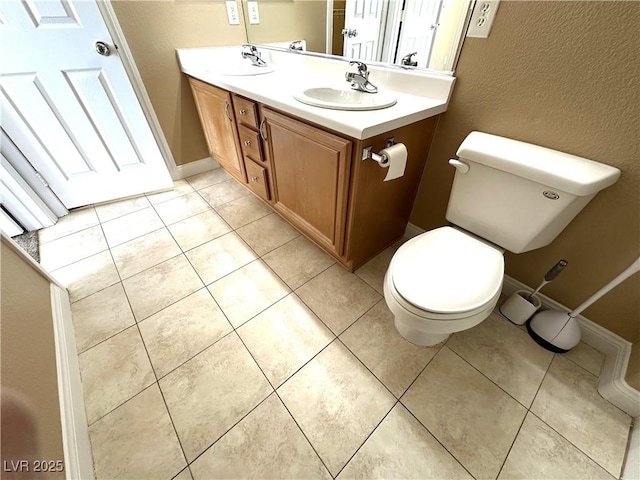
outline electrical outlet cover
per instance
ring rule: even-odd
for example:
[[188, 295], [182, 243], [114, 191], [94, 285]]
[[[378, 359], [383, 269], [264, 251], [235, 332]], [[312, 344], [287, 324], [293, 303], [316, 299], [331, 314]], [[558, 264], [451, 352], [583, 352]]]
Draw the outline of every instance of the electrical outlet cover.
[[256, 1], [248, 1], [247, 4], [248, 13], [249, 21], [250, 24], [258, 24], [260, 23], [259, 12], [258, 2]]
[[230, 25], [239, 25], [240, 21], [238, 7], [238, 3], [234, 0], [226, 0], [226, 7], [227, 11], [228, 21]]
[[489, 34], [499, 6], [499, 0], [478, 0], [475, 5], [471, 18], [468, 30], [466, 36], [476, 38], [487, 38]]

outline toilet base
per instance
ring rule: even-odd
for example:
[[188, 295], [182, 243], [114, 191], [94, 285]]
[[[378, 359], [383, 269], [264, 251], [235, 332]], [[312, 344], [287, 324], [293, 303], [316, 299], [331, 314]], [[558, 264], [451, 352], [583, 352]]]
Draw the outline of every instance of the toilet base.
[[394, 316], [394, 326], [401, 336], [411, 343], [422, 346], [432, 346], [444, 341], [453, 333], [471, 328], [481, 322], [491, 314], [500, 296], [501, 291], [499, 288], [493, 298], [480, 309], [463, 317], [442, 314], [432, 313], [430, 318], [425, 317], [423, 312], [410, 311], [410, 308], [416, 309], [400, 299], [400, 295], [396, 292], [388, 271], [383, 282], [384, 297], [388, 307]]
[[408, 327], [400, 322], [397, 317], [394, 317], [394, 324], [396, 329], [402, 336], [404, 338], [411, 343], [420, 346], [433, 346], [446, 340], [450, 335], [450, 333], [446, 333], [442, 334], [438, 333], [428, 333], [424, 331]]

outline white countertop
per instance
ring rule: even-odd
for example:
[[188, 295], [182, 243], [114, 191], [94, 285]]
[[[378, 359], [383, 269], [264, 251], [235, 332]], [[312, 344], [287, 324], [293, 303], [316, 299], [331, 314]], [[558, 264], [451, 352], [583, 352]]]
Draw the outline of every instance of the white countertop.
[[306, 105], [292, 98], [294, 92], [313, 87], [331, 87], [344, 88], [348, 85], [344, 79], [344, 73], [355, 69], [343, 61], [267, 50], [263, 50], [263, 56], [269, 64], [275, 66], [275, 70], [267, 74], [239, 76], [214, 74], [216, 66], [240, 58], [240, 47], [219, 47], [215, 48], [177, 49], [182, 71], [190, 76], [319, 125], [358, 139], [365, 139], [445, 112], [455, 79], [451, 76], [376, 67], [370, 67], [370, 81], [381, 89], [393, 91], [397, 96], [397, 104], [380, 110], [356, 111], [334, 110]]

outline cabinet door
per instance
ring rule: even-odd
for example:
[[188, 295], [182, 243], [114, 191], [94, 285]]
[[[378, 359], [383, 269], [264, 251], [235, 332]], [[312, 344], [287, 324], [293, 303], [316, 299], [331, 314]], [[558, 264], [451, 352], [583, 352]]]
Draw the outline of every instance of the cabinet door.
[[264, 108], [263, 113], [266, 123], [267, 141], [274, 185], [274, 208], [306, 234], [328, 249], [339, 255], [343, 254], [344, 248], [346, 215], [352, 143], [345, 139]]
[[228, 172], [242, 182], [246, 184], [246, 178], [244, 168], [238, 148], [238, 135], [236, 129], [230, 93], [226, 91], [197, 80], [189, 78], [199, 116], [202, 124], [210, 154]]

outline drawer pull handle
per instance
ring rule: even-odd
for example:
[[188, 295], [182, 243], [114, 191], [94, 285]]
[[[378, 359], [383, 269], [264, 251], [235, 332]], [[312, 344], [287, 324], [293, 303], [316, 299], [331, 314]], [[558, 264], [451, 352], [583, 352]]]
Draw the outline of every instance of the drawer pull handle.
[[252, 178], [251, 176], [251, 180], [255, 182], [259, 181], [258, 180], [258, 177], [257, 176], [253, 176]]
[[229, 103], [225, 101], [225, 113], [229, 121], [233, 121], [230, 115], [229, 110]]
[[244, 109], [240, 109], [239, 113], [240, 115], [244, 115], [246, 114], [246, 110]]
[[252, 143], [248, 140], [246, 140], [243, 142], [245, 146], [250, 146], [251, 144]]
[[259, 127], [259, 131], [261, 138], [265, 141], [267, 141], [267, 139], [266, 135], [263, 130], [263, 128], [265, 125], [265, 119], [263, 119], [260, 124]]

